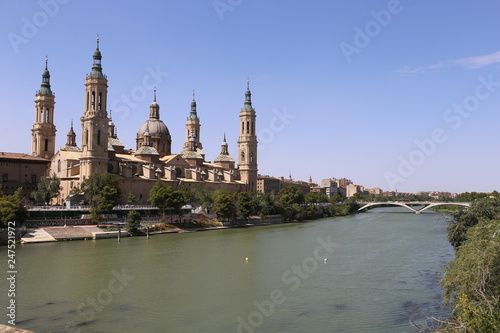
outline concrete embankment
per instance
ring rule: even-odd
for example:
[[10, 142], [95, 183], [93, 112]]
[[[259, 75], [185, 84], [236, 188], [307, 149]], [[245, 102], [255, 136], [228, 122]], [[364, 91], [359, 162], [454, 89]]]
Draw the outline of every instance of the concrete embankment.
[[[63, 240], [80, 240], [108, 238], [117, 238], [119, 233], [118, 231], [103, 231], [95, 226], [67, 226], [65, 227], [57, 227], [35, 228], [29, 228], [26, 233], [21, 239], [22, 243], [30, 243], [51, 242]], [[126, 237], [129, 233], [121, 231], [121, 237]]]
[[34, 333], [34, 332], [10, 326], [0, 324], [0, 333]]

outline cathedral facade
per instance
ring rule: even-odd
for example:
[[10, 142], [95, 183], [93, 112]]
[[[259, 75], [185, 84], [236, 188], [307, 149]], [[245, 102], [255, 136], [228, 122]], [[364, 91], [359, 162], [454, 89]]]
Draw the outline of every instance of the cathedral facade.
[[42, 75], [42, 85], [35, 98], [35, 122], [32, 128], [32, 157], [48, 160], [48, 168], [46, 174], [56, 174], [61, 180], [61, 193], [56, 203], [62, 204], [70, 194], [94, 173], [110, 173], [118, 175], [124, 203], [130, 191], [146, 205], [149, 191], [158, 179], [177, 189], [184, 186], [194, 190], [204, 187], [209, 190], [226, 189], [234, 193], [242, 191], [253, 191], [257, 189], [257, 153], [256, 114], [251, 101], [251, 94], [248, 83], [243, 107], [239, 114], [238, 163], [230, 156], [225, 134], [221, 146], [221, 153], [212, 162], [206, 160], [201, 140], [200, 119], [197, 113], [194, 93], [186, 123], [186, 138], [181, 152], [172, 153], [172, 139], [167, 126], [160, 118], [160, 106], [156, 100], [156, 89], [149, 111], [149, 118], [140, 126], [136, 136], [136, 149], [126, 149], [117, 136], [115, 125], [107, 108], [107, 95], [108, 83], [107, 78], [103, 73], [101, 63], [102, 58], [98, 39], [91, 71], [85, 78], [84, 111], [80, 119], [81, 127], [81, 143], [79, 148], [72, 122], [67, 137], [66, 145], [55, 151], [56, 129], [54, 125], [54, 113], [55, 97], [51, 90], [50, 77], [47, 62]]

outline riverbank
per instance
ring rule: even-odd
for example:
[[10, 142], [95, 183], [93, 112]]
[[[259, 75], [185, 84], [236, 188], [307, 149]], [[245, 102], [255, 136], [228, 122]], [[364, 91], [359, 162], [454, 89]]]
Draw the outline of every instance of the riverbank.
[[[129, 233], [125, 230], [120, 230], [104, 231], [96, 226], [82, 225], [73, 225], [75, 226], [53, 227], [28, 228], [25, 234], [20, 239], [23, 244], [42, 243], [62, 241], [85, 240], [90, 240], [105, 239], [123, 237], [130, 237]], [[180, 227], [172, 225], [167, 225], [171, 228], [160, 230], [153, 229], [148, 232], [149, 236], [174, 233], [184, 233], [226, 229], [233, 228], [243, 228], [257, 226], [265, 226], [275, 224], [280, 224], [285, 222], [279, 223], [241, 224], [230, 226], [214, 226], [212, 225], [204, 227]], [[142, 237], [147, 236], [145, 232], [143, 234], [133, 237]]]

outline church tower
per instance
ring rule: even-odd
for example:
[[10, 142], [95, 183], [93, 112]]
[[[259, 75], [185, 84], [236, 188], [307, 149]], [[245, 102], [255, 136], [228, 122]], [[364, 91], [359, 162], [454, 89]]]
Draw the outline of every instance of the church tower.
[[256, 125], [256, 114], [255, 110], [252, 106], [251, 99], [251, 93], [249, 87], [249, 81], [247, 81], [247, 89], [245, 93], [245, 100], [244, 105], [240, 112], [240, 135], [238, 141], [238, 166], [240, 173], [240, 180], [247, 184], [247, 191], [253, 191], [257, 189], [257, 175], [258, 171], [257, 164], [257, 148]]
[[85, 100], [84, 113], [81, 118], [82, 128], [82, 154], [80, 160], [80, 181], [87, 179], [91, 174], [96, 173], [102, 174], [108, 171], [108, 126], [109, 121], [106, 110], [107, 100], [107, 79], [102, 72], [101, 61], [102, 57], [99, 48], [99, 38], [97, 38], [97, 46], [93, 56], [93, 64], [91, 72], [86, 78], [85, 87]]
[[46, 64], [45, 69], [42, 74], [42, 81], [40, 89], [36, 94], [35, 99], [35, 121], [32, 130], [32, 156], [50, 159], [55, 154], [55, 144], [56, 128], [54, 124], [54, 113], [55, 97], [50, 86], [50, 74], [48, 70], [48, 59], [46, 59]]
[[190, 114], [186, 122], [186, 140], [184, 144], [184, 150], [188, 150], [190, 146], [190, 141], [193, 136], [195, 138], [196, 148], [201, 150], [203, 149], [202, 144], [200, 141], [200, 120], [197, 114], [195, 96], [194, 90], [193, 92], [193, 99], [191, 103], [191, 109]]

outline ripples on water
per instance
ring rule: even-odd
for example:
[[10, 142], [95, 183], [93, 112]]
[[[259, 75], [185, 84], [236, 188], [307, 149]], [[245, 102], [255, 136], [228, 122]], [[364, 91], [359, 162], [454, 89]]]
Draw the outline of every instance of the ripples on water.
[[[119, 243], [115, 240], [83, 241], [19, 246], [17, 253], [19, 273], [18, 288], [18, 326], [40, 332], [239, 332], [304, 332], [416, 332], [408, 320], [423, 321], [429, 316], [446, 316], [450, 310], [441, 307], [441, 292], [439, 281], [444, 264], [453, 258], [453, 250], [446, 239], [446, 223], [434, 213], [412, 214], [396, 208], [385, 208], [353, 216], [302, 223], [206, 232], [155, 236], [147, 240], [143, 238], [124, 239]], [[123, 270], [135, 278], [118, 293], [109, 293], [109, 284], [114, 272]], [[320, 249], [320, 258], [315, 258], [314, 251], [319, 245], [318, 238], [326, 240], [328, 236], [336, 246], [331, 255]], [[283, 302], [260, 312], [256, 304], [269, 304], [272, 291], [280, 291]], [[99, 297], [107, 303], [89, 312], [89, 299], [95, 300]], [[303, 275], [293, 273], [293, 266], [301, 267]], [[81, 315], [82, 303], [87, 312]], [[288, 271], [288, 280], [282, 277]]]

